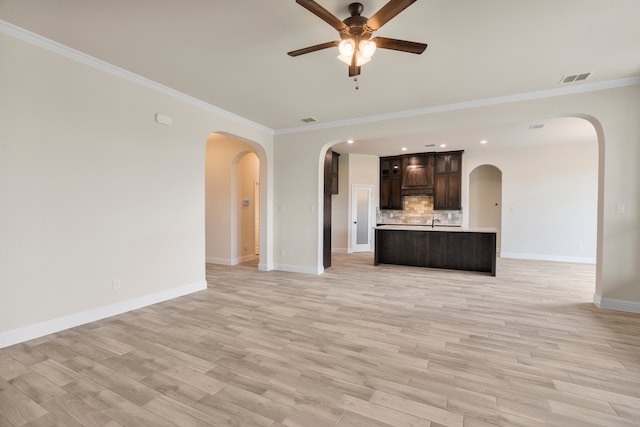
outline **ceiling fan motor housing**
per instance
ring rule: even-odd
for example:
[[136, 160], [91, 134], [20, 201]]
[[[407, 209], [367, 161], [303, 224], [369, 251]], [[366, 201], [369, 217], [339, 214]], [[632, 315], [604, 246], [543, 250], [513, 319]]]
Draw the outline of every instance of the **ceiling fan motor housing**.
[[343, 21], [346, 27], [340, 34], [342, 39], [349, 38], [368, 39], [371, 37], [372, 31], [366, 26], [368, 18], [361, 16], [364, 9], [363, 5], [360, 3], [351, 3], [348, 8], [351, 15]]
[[363, 3], [355, 2], [353, 3], [352, 3], [348, 6], [348, 10], [351, 16], [357, 16], [361, 15], [365, 7], [361, 4]]

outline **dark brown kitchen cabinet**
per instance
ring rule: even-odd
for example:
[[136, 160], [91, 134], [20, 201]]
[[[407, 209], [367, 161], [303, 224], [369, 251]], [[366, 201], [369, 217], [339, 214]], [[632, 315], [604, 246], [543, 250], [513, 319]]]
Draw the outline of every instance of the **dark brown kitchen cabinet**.
[[340, 154], [333, 151], [331, 151], [332, 155], [331, 166], [331, 194], [339, 194], [339, 179], [338, 181], [339, 176], [338, 172], [339, 164], [339, 158]]
[[486, 272], [494, 276], [496, 275], [496, 232], [488, 232], [446, 231], [437, 229], [432, 230], [390, 229], [379, 228], [375, 229], [375, 242], [374, 265], [385, 264], [392, 264]]
[[437, 174], [442, 173], [459, 173], [461, 170], [461, 163], [462, 151], [458, 151], [454, 152], [438, 153], [435, 155], [436, 163], [436, 169], [435, 171]]
[[324, 168], [324, 187], [323, 196], [324, 201], [323, 212], [323, 266], [325, 269], [331, 267], [331, 249], [332, 209], [333, 176], [333, 169], [334, 153], [332, 150], [328, 150], [325, 155]]
[[403, 208], [401, 195], [402, 177], [402, 156], [395, 156], [391, 157], [380, 157], [380, 209], [396, 209], [398, 210]]
[[435, 175], [434, 206], [435, 210], [461, 210], [461, 174], [462, 150], [457, 152], [435, 153]]
[[402, 176], [401, 195], [433, 195], [434, 189], [434, 163], [435, 161], [433, 153], [418, 153], [409, 155], [402, 156]]
[[462, 151], [453, 151], [437, 153], [431, 152], [409, 154], [400, 156], [380, 157], [380, 209], [403, 209], [403, 196], [434, 196], [434, 210], [461, 210], [461, 189]]

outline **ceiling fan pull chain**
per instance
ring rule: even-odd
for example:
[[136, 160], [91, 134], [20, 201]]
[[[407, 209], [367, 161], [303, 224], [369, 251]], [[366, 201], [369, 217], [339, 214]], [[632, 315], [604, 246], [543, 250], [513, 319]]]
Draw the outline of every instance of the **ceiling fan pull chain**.
[[355, 83], [355, 90], [359, 90], [358, 79], [357, 77], [353, 77], [355, 78], [353, 79]]

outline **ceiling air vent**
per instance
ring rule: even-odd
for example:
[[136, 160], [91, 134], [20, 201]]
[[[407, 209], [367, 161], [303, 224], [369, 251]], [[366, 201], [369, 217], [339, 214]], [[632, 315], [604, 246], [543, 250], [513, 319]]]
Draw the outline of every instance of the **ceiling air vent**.
[[316, 118], [312, 117], [307, 117], [309, 118], [305, 118], [301, 119], [302, 122], [307, 123], [317, 122], [318, 120]]
[[435, 147], [435, 144], [425, 144], [427, 145], [423, 145], [426, 147]]
[[591, 75], [591, 72], [587, 73], [577, 74], [571, 75], [567, 75], [563, 77], [560, 81], [560, 83], [568, 83], [580, 81], [585, 80]]
[[532, 124], [534, 125], [530, 125], [529, 128], [531, 130], [540, 129], [544, 128], [545, 124]]

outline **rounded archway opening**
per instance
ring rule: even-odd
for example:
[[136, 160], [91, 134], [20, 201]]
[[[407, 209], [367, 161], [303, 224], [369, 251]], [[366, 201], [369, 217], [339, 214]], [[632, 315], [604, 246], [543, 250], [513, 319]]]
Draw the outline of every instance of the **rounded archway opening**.
[[212, 133], [207, 140], [205, 155], [205, 253], [207, 264], [236, 265], [242, 263], [249, 263], [259, 267], [261, 256], [266, 255], [263, 234], [263, 223], [266, 216], [262, 202], [265, 198], [266, 186], [261, 186], [261, 176], [265, 174], [261, 150], [258, 145], [231, 135], [219, 133]]
[[469, 174], [469, 226], [475, 228], [490, 228], [498, 230], [496, 250], [500, 254], [501, 240], [502, 216], [502, 171], [493, 165], [486, 164], [477, 167]]

